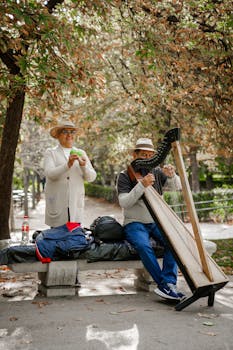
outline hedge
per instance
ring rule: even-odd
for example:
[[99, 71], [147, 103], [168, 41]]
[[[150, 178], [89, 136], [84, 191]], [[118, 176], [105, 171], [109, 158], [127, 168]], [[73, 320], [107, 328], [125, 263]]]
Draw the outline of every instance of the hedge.
[[111, 203], [113, 203], [117, 202], [117, 197], [116, 190], [109, 186], [104, 186], [91, 183], [85, 183], [85, 191], [86, 195], [92, 197], [103, 198], [105, 199]]
[[[210, 191], [204, 191], [196, 193], [192, 193], [193, 198], [198, 217], [200, 221], [214, 221], [218, 222], [231, 221], [233, 220], [233, 190], [231, 189], [218, 188]], [[176, 211], [178, 215], [182, 216], [182, 219], [188, 220], [188, 216], [186, 206], [183, 197], [182, 193], [172, 192], [164, 192], [164, 198], [167, 202]]]

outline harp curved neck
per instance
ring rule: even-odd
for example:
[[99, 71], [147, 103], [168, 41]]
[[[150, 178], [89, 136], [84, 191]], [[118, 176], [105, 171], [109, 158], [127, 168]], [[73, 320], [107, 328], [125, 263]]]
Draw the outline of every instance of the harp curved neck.
[[151, 169], [157, 166], [163, 162], [171, 149], [171, 144], [176, 141], [180, 141], [180, 128], [173, 128], [166, 132], [166, 133], [162, 142], [158, 148], [156, 154], [152, 157], [148, 159], [135, 159], [131, 164], [131, 165], [135, 171], [140, 171], [138, 170], [142, 168], [147, 169]]

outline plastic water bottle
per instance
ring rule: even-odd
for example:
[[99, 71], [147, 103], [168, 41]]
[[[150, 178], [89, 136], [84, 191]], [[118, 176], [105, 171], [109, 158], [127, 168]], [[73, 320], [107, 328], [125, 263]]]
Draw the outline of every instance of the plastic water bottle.
[[29, 223], [28, 216], [25, 215], [24, 218], [22, 225], [22, 240], [23, 244], [27, 244], [29, 241]]

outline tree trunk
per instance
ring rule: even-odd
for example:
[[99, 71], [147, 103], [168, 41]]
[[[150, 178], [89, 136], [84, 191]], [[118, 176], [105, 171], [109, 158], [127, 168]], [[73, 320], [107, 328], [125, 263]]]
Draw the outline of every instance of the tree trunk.
[[41, 197], [41, 179], [39, 175], [37, 173], [36, 175], [36, 199], [37, 203], [40, 201]]
[[[13, 97], [10, 96], [8, 100], [9, 102], [6, 113], [1, 143], [0, 156], [0, 240], [9, 239], [10, 235], [9, 226], [9, 220], [11, 200], [12, 182], [16, 149], [17, 147], [25, 97], [25, 85], [22, 84], [19, 88], [15, 90]], [[21, 74], [20, 67], [18, 64], [18, 58], [22, 57], [20, 52], [14, 52], [11, 48], [4, 52], [0, 51], [0, 58], [12, 75], [17, 76], [17, 75], [22, 79], [23, 75]], [[52, 13], [57, 4], [61, 4], [65, 0], [48, 0], [45, 5], [47, 8], [49, 13]], [[29, 43], [33, 37], [34, 40], [34, 30], [37, 25], [36, 21], [32, 30], [32, 38], [28, 38]], [[39, 40], [38, 32], [36, 29], [37, 35], [37, 40]], [[25, 45], [26, 50], [29, 48]]]
[[11, 199], [10, 214], [10, 230], [11, 232], [15, 231], [15, 227], [14, 212], [14, 208], [13, 197], [11, 194]]
[[35, 171], [33, 171], [32, 176], [32, 209], [35, 209], [36, 207], [36, 175]]
[[207, 174], [206, 181], [206, 190], [210, 190], [214, 188], [214, 186], [212, 174]]
[[190, 151], [190, 155], [191, 171], [191, 187], [193, 192], [199, 192], [200, 190], [199, 173], [198, 169], [197, 154], [197, 149], [192, 148]]
[[109, 166], [110, 170], [110, 185], [113, 189], [115, 186], [115, 174], [114, 167], [111, 163]]
[[24, 168], [24, 175], [23, 179], [24, 185], [24, 215], [29, 216], [28, 205], [28, 195], [29, 179], [29, 170], [26, 168]]
[[6, 113], [6, 117], [3, 130], [1, 146], [0, 153], [0, 240], [6, 239], [10, 239], [9, 222], [9, 218], [11, 202], [12, 181], [14, 166], [15, 154], [17, 146], [19, 135], [20, 126], [22, 118], [23, 109], [25, 96], [24, 86], [17, 90], [14, 96], [10, 101]]

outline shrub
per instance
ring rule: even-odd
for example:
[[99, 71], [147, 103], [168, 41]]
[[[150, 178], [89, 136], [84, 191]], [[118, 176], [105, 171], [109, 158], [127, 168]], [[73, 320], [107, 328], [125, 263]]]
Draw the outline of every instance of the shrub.
[[[221, 188], [208, 191], [204, 191], [192, 194], [199, 220], [202, 221], [208, 221], [212, 220], [218, 222], [222, 222], [228, 220], [232, 220], [233, 214], [233, 189], [228, 189]], [[177, 200], [177, 204], [174, 203], [174, 196], [173, 192], [168, 192], [164, 194], [165, 201], [166, 200], [170, 206], [171, 205], [176, 212], [184, 218], [187, 216], [187, 210], [182, 194], [179, 196], [176, 195]]]
[[104, 186], [91, 183], [85, 183], [85, 192], [87, 196], [99, 198], [103, 198], [112, 203], [117, 202], [117, 199], [116, 190], [109, 186]]

